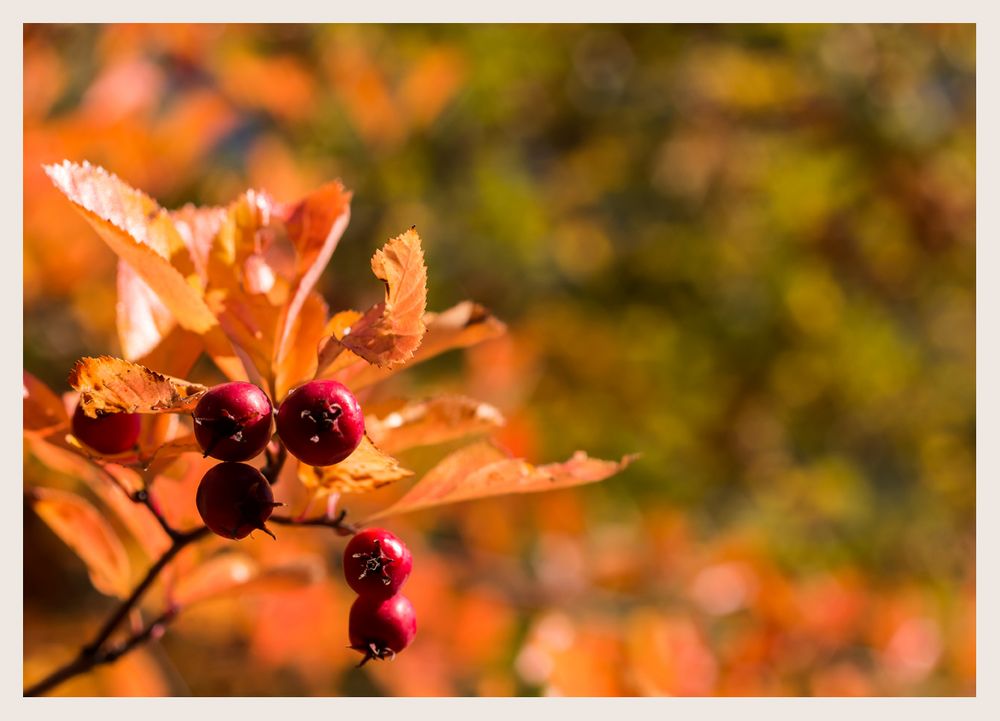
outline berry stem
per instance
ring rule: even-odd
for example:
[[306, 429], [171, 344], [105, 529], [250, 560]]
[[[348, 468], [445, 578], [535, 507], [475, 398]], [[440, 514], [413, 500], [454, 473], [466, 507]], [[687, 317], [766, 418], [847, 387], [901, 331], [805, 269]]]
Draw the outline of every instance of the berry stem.
[[159, 506], [151, 496], [148, 489], [142, 489], [131, 495], [130, 497], [133, 502], [144, 505], [150, 512], [161, 527], [171, 540], [176, 541], [183, 534], [176, 529], [172, 527], [160, 510]]
[[315, 526], [333, 528], [339, 535], [348, 536], [353, 535], [359, 532], [360, 528], [354, 524], [345, 521], [347, 511], [343, 508], [335, 517], [331, 518], [327, 517], [323, 517], [307, 519], [298, 519], [280, 516], [271, 516], [268, 520], [272, 523], [281, 525], [298, 526]]
[[277, 454], [272, 456], [268, 449], [266, 452], [267, 463], [260, 471], [272, 486], [277, 482], [287, 458], [287, 451], [284, 445], [279, 439], [277, 442]]

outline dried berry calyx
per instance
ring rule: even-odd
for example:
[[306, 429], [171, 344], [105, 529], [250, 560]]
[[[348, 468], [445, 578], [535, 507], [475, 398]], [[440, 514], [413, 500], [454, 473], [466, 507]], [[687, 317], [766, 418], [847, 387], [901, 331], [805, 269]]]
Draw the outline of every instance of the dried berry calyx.
[[410, 601], [403, 595], [397, 594], [386, 599], [363, 595], [358, 597], [352, 606], [349, 615], [349, 629], [350, 647], [365, 656], [358, 666], [362, 666], [370, 660], [392, 658], [408, 646], [416, 635], [416, 614]]
[[274, 538], [273, 534], [264, 523], [271, 515], [273, 508], [283, 504], [275, 503], [270, 485], [260, 471], [246, 464], [226, 462], [215, 466], [206, 473], [199, 485], [196, 497], [196, 504], [200, 515], [208, 528], [216, 534], [229, 539], [242, 539], [255, 530], [261, 530]]
[[111, 455], [122, 453], [135, 448], [139, 439], [141, 428], [141, 414], [119, 413], [106, 414], [93, 418], [86, 415], [79, 404], [75, 409], [71, 424], [73, 435], [82, 443], [100, 454]]
[[195, 436], [204, 451], [204, 455], [226, 461], [247, 461], [262, 452], [271, 438], [273, 425], [273, 409], [269, 398], [258, 386], [245, 382], [231, 382], [216, 386], [204, 394], [193, 412]]
[[380, 597], [388, 597], [394, 595], [402, 586], [412, 570], [412, 555], [404, 543], [397, 536], [384, 529], [375, 528], [364, 530], [356, 534], [346, 546], [343, 563], [346, 579], [350, 587], [358, 594]]
[[311, 466], [328, 466], [338, 463], [348, 457], [358, 446], [364, 435], [364, 420], [361, 408], [353, 394], [340, 382], [329, 380], [314, 380], [294, 389], [280, 405], [277, 417], [277, 432], [288, 451], [299, 460]]

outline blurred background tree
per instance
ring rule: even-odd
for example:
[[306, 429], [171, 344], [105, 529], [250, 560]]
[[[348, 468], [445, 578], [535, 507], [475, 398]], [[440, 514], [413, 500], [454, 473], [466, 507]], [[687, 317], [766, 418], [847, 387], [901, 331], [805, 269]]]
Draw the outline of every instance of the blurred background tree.
[[[431, 310], [474, 297], [510, 323], [510, 337], [415, 368], [389, 385], [389, 394], [418, 396], [439, 388], [461, 390], [501, 407], [511, 421], [501, 441], [535, 461], [563, 458], [579, 447], [608, 458], [639, 450], [644, 458], [618, 479], [587, 489], [476, 503], [399, 519], [418, 561], [410, 587], [422, 624], [417, 643], [394, 663], [354, 670], [345, 639], [349, 593], [339, 577], [340, 540], [293, 531], [258, 553], [282, 555], [309, 548], [329, 558], [330, 579], [299, 590], [211, 602], [181, 619], [162, 643], [64, 687], [67, 694], [566, 694], [970, 694], [975, 692], [975, 26], [465, 26], [28, 25], [24, 32], [24, 366], [60, 391], [76, 357], [116, 352], [114, 256], [49, 184], [40, 165], [68, 158], [101, 164], [169, 206], [227, 202], [250, 184], [286, 201], [335, 176], [355, 192], [350, 226], [319, 288], [333, 307], [364, 307], [382, 292], [370, 280], [366, 260], [382, 241], [415, 223], [426, 245]], [[107, 607], [72, 554], [25, 509], [25, 675], [50, 667]], [[52, 485], [71, 485], [28, 457], [25, 475]], [[405, 460], [419, 470], [430, 463], [417, 452]]]

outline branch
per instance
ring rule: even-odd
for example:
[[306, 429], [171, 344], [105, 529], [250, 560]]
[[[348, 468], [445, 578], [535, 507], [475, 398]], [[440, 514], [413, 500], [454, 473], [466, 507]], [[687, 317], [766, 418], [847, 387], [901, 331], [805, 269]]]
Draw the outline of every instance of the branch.
[[208, 534], [208, 527], [200, 527], [184, 533], [174, 532], [172, 544], [149, 569], [146, 575], [129, 596], [117, 608], [102, 626], [92, 641], [82, 647], [77, 657], [45, 678], [25, 690], [24, 696], [38, 695], [54, 688], [66, 680], [87, 671], [97, 665], [112, 662], [138, 645], [148, 640], [175, 615], [178, 609], [171, 607], [155, 621], [117, 646], [103, 648], [113, 633], [135, 607], [165, 567], [182, 549]]
[[176, 615], [179, 609], [175, 606], [171, 606], [143, 628], [120, 643], [98, 653], [88, 655], [83, 651], [71, 662], [57, 670], [24, 691], [24, 697], [37, 696], [46, 693], [71, 678], [86, 672], [97, 666], [111, 663], [145, 642], [159, 638], [163, 635], [166, 626]]

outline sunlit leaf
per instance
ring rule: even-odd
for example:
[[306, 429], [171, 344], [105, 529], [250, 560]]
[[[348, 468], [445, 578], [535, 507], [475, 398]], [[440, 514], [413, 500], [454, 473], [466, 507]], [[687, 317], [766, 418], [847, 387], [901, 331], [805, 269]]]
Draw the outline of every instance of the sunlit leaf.
[[202, 448], [193, 434], [188, 434], [169, 441], [153, 449], [148, 450], [144, 449], [139, 462], [141, 466], [154, 472], [161, 470], [182, 454], [195, 452], [202, 453]]
[[403, 478], [410, 476], [413, 472], [401, 467], [396, 459], [382, 452], [365, 436], [355, 451], [346, 460], [332, 466], [316, 467], [299, 464], [299, 478], [306, 487], [315, 492], [327, 494], [334, 493], [366, 493]]
[[208, 260], [213, 242], [226, 217], [226, 209], [219, 207], [199, 207], [189, 204], [168, 214], [188, 250], [195, 267], [202, 280], [207, 282], [208, 274]]
[[[187, 375], [205, 348], [205, 338], [175, 325], [155, 347], [141, 357], [130, 359], [148, 368], [156, 368], [161, 374], [177, 377], [183, 377]], [[232, 354], [231, 348], [227, 347], [226, 352]], [[227, 368], [221, 368], [225, 374]]]
[[72, 493], [53, 489], [36, 487], [29, 491], [35, 513], [86, 563], [94, 588], [103, 593], [124, 598], [130, 593], [129, 563], [128, 557], [120, 540], [103, 516], [85, 500]]
[[[464, 301], [441, 313], [426, 313], [424, 318], [427, 329], [420, 346], [405, 367], [409, 368], [449, 350], [469, 347], [501, 335], [506, 332], [506, 326], [487, 309], [470, 301]], [[335, 363], [322, 377], [332, 377], [358, 389], [377, 383], [393, 375], [399, 368], [375, 367], [359, 359], [343, 367]]]
[[275, 373], [276, 379], [275, 399], [281, 399], [291, 387], [314, 376], [317, 364], [316, 348], [324, 334], [328, 308], [322, 297], [316, 293], [308, 294], [300, 312], [296, 315], [290, 337], [289, 349], [282, 358], [275, 361]]
[[203, 334], [216, 325], [216, 320], [199, 292], [170, 261], [174, 253], [185, 246], [168, 214], [146, 195], [130, 187], [115, 176], [88, 163], [78, 164], [66, 161], [61, 164], [44, 166], [53, 182], [74, 204], [112, 250], [134, 270], [157, 295], [183, 328]]
[[339, 342], [348, 330], [363, 316], [360, 312], [352, 310], [343, 310], [331, 317], [323, 330], [321, 338], [318, 344], [316, 378], [331, 374], [356, 362], [361, 366], [367, 367], [368, 363], [352, 352], [345, 349]]
[[112, 510], [116, 513], [149, 557], [156, 557], [169, 546], [170, 540], [146, 508], [132, 501], [130, 494], [142, 488], [142, 480], [135, 471], [116, 464], [90, 460], [77, 448], [70, 445], [67, 438], [55, 434], [45, 439], [29, 437], [29, 446], [33, 455], [48, 468], [82, 480]]
[[209, 302], [218, 319], [223, 330], [243, 362], [249, 378], [257, 385], [266, 386], [262, 379], [270, 376], [273, 349], [280, 309], [272, 305], [264, 295], [254, 295], [232, 290], [226, 293], [209, 293]]
[[289, 352], [298, 316], [306, 304], [306, 300], [329, 261], [349, 221], [351, 193], [345, 190], [338, 180], [321, 187], [287, 210], [285, 214], [285, 227], [288, 239], [294, 247], [296, 255], [296, 282], [282, 321], [282, 329], [275, 359], [281, 363]]
[[486, 442], [480, 442], [461, 449], [448, 456], [432, 469], [398, 501], [388, 508], [371, 516], [368, 521], [439, 505], [495, 496], [552, 490], [601, 481], [623, 470], [634, 460], [635, 456], [627, 456], [619, 462], [589, 458], [584, 452], [578, 451], [566, 462], [535, 466], [521, 459], [509, 458], [503, 451]]
[[206, 223], [205, 234], [201, 242], [208, 242], [207, 230], [213, 227], [215, 221], [219, 220], [219, 225], [210, 242], [207, 263], [208, 287], [229, 289], [242, 288], [246, 290], [251, 283], [245, 283], [243, 277], [245, 261], [253, 255], [259, 255], [271, 244], [282, 239], [270, 227], [274, 218], [274, 202], [267, 193], [251, 189], [246, 191], [226, 207], [221, 216], [209, 215]]
[[80, 405], [89, 416], [96, 417], [99, 412], [157, 413], [164, 412], [184, 412], [192, 410], [197, 403], [199, 394], [206, 390], [205, 386], [165, 376], [132, 362], [107, 356], [97, 358], [86, 357], [77, 361], [69, 375], [69, 384], [80, 393]]
[[119, 260], [117, 271], [117, 292], [116, 317], [118, 334], [124, 357], [130, 360], [135, 360], [150, 353], [176, 325], [174, 317], [153, 290], [124, 260]]
[[504, 424], [503, 415], [492, 405], [459, 395], [447, 395], [423, 401], [410, 403], [382, 418], [368, 417], [365, 421], [366, 429], [373, 441], [388, 452], [398, 452], [412, 447], [441, 443], [474, 434], [486, 433]]
[[25, 432], [44, 435], [69, 426], [69, 417], [61, 399], [43, 383], [30, 373], [23, 371], [23, 428]]
[[385, 300], [369, 308], [359, 320], [352, 325], [339, 342], [346, 348], [376, 366], [394, 367], [402, 364], [411, 358], [419, 345], [426, 329], [424, 321], [427, 292], [427, 274], [420, 239], [415, 230], [411, 229], [394, 238], [374, 254], [371, 262], [373, 273], [386, 284]]

